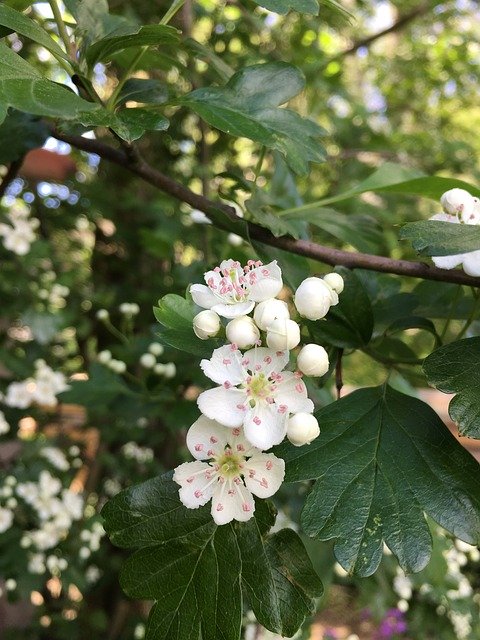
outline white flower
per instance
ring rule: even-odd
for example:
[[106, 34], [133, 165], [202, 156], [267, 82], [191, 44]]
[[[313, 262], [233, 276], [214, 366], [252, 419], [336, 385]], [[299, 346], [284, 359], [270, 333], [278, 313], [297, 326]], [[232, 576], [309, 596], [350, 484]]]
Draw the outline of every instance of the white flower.
[[329, 360], [327, 352], [322, 346], [314, 344], [308, 344], [303, 346], [297, 357], [297, 366], [300, 371], [306, 375], [317, 377], [322, 376], [328, 372], [329, 366]]
[[190, 213], [190, 218], [193, 223], [200, 224], [212, 224], [210, 218], [207, 217], [205, 213], [197, 209], [193, 209]]
[[275, 299], [268, 299], [258, 304], [255, 309], [254, 314], [254, 318], [255, 322], [260, 329], [266, 331], [276, 318], [285, 319], [289, 319], [290, 316], [287, 304], [281, 300]]
[[56, 447], [43, 447], [40, 452], [40, 455], [47, 459], [57, 470], [66, 471], [71, 467], [63, 451]]
[[[476, 250], [476, 251], [458, 254], [443, 256], [432, 256], [432, 260], [436, 267], [443, 269], [450, 270], [462, 264], [465, 273], [474, 277], [480, 276], [480, 250]], [[459, 224], [460, 222], [456, 216], [445, 213], [440, 213], [431, 217], [429, 220], [449, 222], [455, 224]]]
[[205, 273], [205, 281], [207, 285], [194, 284], [190, 288], [190, 292], [195, 303], [206, 309], [211, 309], [223, 317], [232, 318], [250, 313], [257, 303], [276, 296], [283, 286], [281, 272], [276, 261], [264, 265], [259, 261], [250, 260], [243, 269], [238, 261], [226, 260], [213, 270]]
[[260, 332], [254, 321], [249, 316], [243, 315], [245, 316], [239, 316], [231, 320], [226, 327], [226, 335], [228, 340], [232, 343], [237, 345], [241, 349], [251, 347], [257, 343], [260, 338]]
[[220, 329], [221, 324], [219, 315], [215, 311], [209, 310], [204, 310], [196, 315], [193, 319], [193, 329], [196, 336], [202, 340], [206, 340], [211, 337], [216, 336]]
[[338, 294], [326, 283], [322, 279], [315, 277], [309, 277], [302, 282], [295, 292], [294, 301], [296, 307], [299, 314], [311, 320], [317, 320], [326, 316], [330, 308], [338, 303]]
[[444, 193], [441, 197], [440, 202], [445, 212], [450, 215], [459, 216], [464, 223], [471, 224], [477, 224], [474, 221], [477, 217], [475, 213], [475, 200], [472, 195], [463, 189], [455, 188]]
[[221, 525], [233, 520], [246, 521], [252, 517], [255, 509], [253, 494], [263, 499], [272, 496], [279, 488], [283, 480], [285, 466], [284, 461], [271, 454], [264, 454], [247, 442], [240, 428], [229, 429], [202, 415], [190, 428], [187, 435], [187, 446], [197, 461], [185, 463], [176, 468], [173, 478], [180, 486], [179, 495], [182, 502], [186, 507], [194, 509], [204, 505], [212, 498], [211, 514], [216, 524]]
[[100, 352], [99, 351], [97, 358], [100, 363], [105, 364], [109, 363], [112, 359], [112, 355], [110, 351], [108, 350], [104, 350]]
[[312, 414], [301, 412], [294, 415], [288, 420], [287, 427], [287, 439], [295, 446], [300, 446], [311, 443], [320, 433], [318, 422]]
[[155, 366], [156, 362], [156, 358], [153, 354], [148, 352], [141, 355], [140, 360], [139, 360], [142, 367], [149, 369], [151, 369]]
[[151, 353], [156, 356], [160, 356], [164, 353], [164, 349], [163, 345], [157, 342], [156, 342], [149, 344], [148, 351]]
[[171, 362], [166, 364], [164, 370], [163, 374], [167, 379], [171, 379], [175, 377], [176, 375], [176, 367], [175, 363]]
[[13, 512], [9, 509], [7, 509], [0, 507], [0, 534], [3, 533], [10, 528], [13, 523]]
[[296, 347], [300, 341], [300, 327], [294, 320], [282, 318], [276, 318], [270, 325], [267, 332], [266, 341], [269, 348], [276, 350], [290, 350]]
[[323, 277], [324, 282], [329, 285], [331, 289], [339, 295], [344, 289], [344, 281], [341, 275], [332, 271], [331, 273], [327, 274]]
[[0, 411], [0, 435], [2, 435], [8, 433], [10, 429], [10, 425], [5, 418], [4, 412]]
[[22, 382], [13, 382], [8, 386], [4, 401], [7, 406], [23, 409], [29, 407], [32, 402], [32, 387], [34, 383], [33, 379], [29, 379]]
[[210, 360], [203, 359], [200, 365], [206, 376], [221, 386], [202, 392], [197, 401], [201, 413], [231, 428], [243, 426], [246, 438], [253, 445], [260, 449], [265, 450], [282, 441], [286, 432], [286, 423], [289, 413], [312, 412], [314, 408], [313, 402], [307, 397], [307, 391], [300, 375], [282, 371], [289, 361], [289, 353], [285, 351], [276, 351], [263, 347], [257, 347], [242, 354], [234, 345], [226, 345], [214, 351]]

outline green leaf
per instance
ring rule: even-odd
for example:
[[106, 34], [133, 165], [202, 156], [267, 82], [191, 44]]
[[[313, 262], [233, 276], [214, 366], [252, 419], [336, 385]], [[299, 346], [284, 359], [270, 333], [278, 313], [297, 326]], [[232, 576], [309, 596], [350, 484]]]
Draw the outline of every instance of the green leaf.
[[129, 142], [136, 140], [142, 136], [146, 130], [164, 131], [168, 128], [169, 122], [161, 113], [147, 108], [135, 108], [121, 109], [115, 113], [99, 107], [96, 111], [89, 113], [81, 113], [78, 119], [84, 126], [102, 126], [110, 128], [123, 139]]
[[434, 336], [436, 345], [440, 344], [440, 337], [437, 332], [434, 323], [429, 319], [419, 316], [405, 316], [405, 317], [396, 319], [385, 331], [385, 335], [391, 335], [411, 329], [417, 329], [426, 331]]
[[156, 24], [158, 25], [148, 25], [137, 28], [132, 26], [129, 33], [123, 33], [119, 35], [110, 35], [92, 44], [86, 51], [85, 58], [90, 67], [94, 66], [97, 62], [109, 60], [115, 54], [126, 49], [134, 47], [151, 46], [171, 46], [177, 44], [179, 41], [178, 31], [173, 27], [166, 25]]
[[175, 294], [168, 294], [159, 300], [158, 307], [154, 308], [154, 314], [160, 325], [158, 334], [161, 341], [168, 345], [173, 347], [200, 357], [210, 357], [213, 350], [221, 345], [220, 341], [212, 339], [206, 340], [200, 340], [193, 331], [193, 318], [198, 312], [194, 304]]
[[118, 97], [118, 103], [124, 103], [128, 101], [135, 101], [139, 103], [162, 104], [166, 102], [168, 98], [168, 88], [162, 81], [154, 79], [150, 79], [130, 78], [124, 85]]
[[88, 380], [73, 380], [69, 382], [70, 389], [60, 394], [61, 401], [65, 403], [79, 404], [90, 408], [107, 405], [114, 400], [125, 393], [128, 389], [122, 379], [112, 371], [106, 367], [98, 363], [93, 363], [89, 369], [89, 376]]
[[449, 413], [452, 419], [458, 426], [460, 435], [472, 438], [480, 439], [480, 337], [472, 337], [445, 345], [436, 350], [426, 358], [423, 364], [424, 371], [430, 384], [445, 393], [457, 393], [449, 405]]
[[11, 29], [21, 35], [25, 36], [44, 47], [57, 57], [68, 60], [68, 55], [51, 37], [42, 27], [28, 17], [12, 8], [4, 5], [0, 5], [0, 25]]
[[84, 100], [68, 89], [56, 83], [44, 78], [29, 64], [5, 45], [0, 42], [0, 124], [5, 118], [9, 106], [31, 114], [72, 119], [78, 116], [81, 112], [94, 110], [99, 107]]
[[320, 437], [307, 447], [296, 448], [284, 445], [277, 451], [287, 462], [286, 481], [316, 480], [302, 513], [302, 524], [307, 533], [322, 540], [335, 539], [335, 554], [340, 564], [349, 572], [366, 577], [375, 571], [382, 557], [384, 541], [396, 556], [402, 568], [409, 573], [419, 571], [427, 564], [431, 551], [431, 536], [424, 516], [425, 512], [455, 536], [474, 545], [480, 543], [480, 467], [473, 457], [460, 445], [431, 408], [417, 399], [398, 392], [387, 386], [361, 389], [321, 409], [316, 415], [322, 430]]
[[282, 62], [275, 62], [247, 67], [234, 74], [225, 86], [197, 89], [181, 99], [180, 103], [192, 109], [211, 125], [231, 135], [249, 138], [282, 153], [292, 170], [299, 174], [308, 172], [308, 161], [322, 162], [324, 158], [323, 147], [315, 140], [324, 134], [324, 130], [312, 121], [303, 118], [293, 111], [279, 107], [304, 89], [304, 77], [297, 68]]
[[308, 321], [307, 325], [313, 337], [321, 344], [328, 344], [342, 348], [363, 348], [369, 343], [373, 330], [373, 313], [370, 300], [364, 287], [354, 272], [342, 267], [334, 269], [344, 278], [345, 287], [339, 298], [339, 303], [331, 308], [326, 317], [326, 321], [322, 320], [314, 322]]
[[480, 249], [480, 227], [473, 225], [457, 224], [441, 221], [425, 220], [405, 224], [401, 229], [399, 235], [400, 239], [407, 239], [411, 241], [413, 248], [423, 255], [434, 256], [439, 256], [452, 255], [475, 251]]
[[47, 125], [37, 117], [17, 111], [12, 111], [0, 126], [0, 164], [6, 164], [21, 158], [30, 150], [36, 148], [41, 147], [50, 134]]
[[300, 13], [318, 15], [319, 11], [319, 5], [317, 0], [255, 0], [256, 4], [269, 10], [282, 15], [286, 14], [291, 10], [296, 11]]
[[306, 615], [314, 611], [314, 598], [321, 595], [322, 588], [299, 537], [291, 530], [280, 531], [272, 536], [266, 536], [275, 519], [268, 502], [256, 501], [255, 517], [245, 523], [234, 523], [217, 527], [211, 517], [209, 505], [196, 510], [187, 510], [178, 499], [178, 487], [171, 479], [170, 473], [122, 492], [107, 504], [103, 511], [106, 531], [115, 545], [137, 550], [126, 563], [121, 574], [122, 588], [132, 597], [156, 600], [149, 619], [147, 640], [189, 640], [200, 637], [206, 640], [239, 640], [242, 616], [242, 582], [258, 621], [270, 630], [290, 636], [298, 630]]

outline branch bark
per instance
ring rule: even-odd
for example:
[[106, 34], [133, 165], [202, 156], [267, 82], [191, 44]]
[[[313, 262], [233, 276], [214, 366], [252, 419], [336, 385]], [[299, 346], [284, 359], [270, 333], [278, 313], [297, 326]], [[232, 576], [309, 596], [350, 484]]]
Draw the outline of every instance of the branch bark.
[[232, 222], [240, 226], [233, 231], [248, 240], [252, 240], [333, 266], [340, 265], [349, 268], [357, 268], [423, 279], [465, 285], [480, 288], [480, 279], [469, 276], [462, 271], [456, 270], [447, 271], [422, 262], [395, 259], [363, 253], [340, 250], [301, 239], [297, 240], [288, 236], [276, 237], [268, 230], [252, 222], [240, 221], [232, 207], [215, 202], [204, 196], [196, 193], [150, 166], [138, 154], [132, 155], [96, 140], [75, 136], [66, 135], [54, 130], [51, 135], [79, 149], [95, 154], [128, 170], [160, 190], [176, 199], [204, 212], [211, 217], [215, 226], [226, 231], [232, 231]]

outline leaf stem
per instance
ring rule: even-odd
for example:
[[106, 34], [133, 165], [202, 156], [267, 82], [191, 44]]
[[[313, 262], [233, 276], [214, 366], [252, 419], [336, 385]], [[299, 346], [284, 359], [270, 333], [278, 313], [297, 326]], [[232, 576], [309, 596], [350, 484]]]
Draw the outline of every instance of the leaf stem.
[[480, 310], [480, 297], [472, 287], [472, 293], [475, 300], [474, 305], [473, 303], [472, 309], [466, 321], [461, 330], [456, 337], [455, 340], [461, 339], [466, 333], [468, 329], [474, 321]]
[[452, 320], [453, 320], [453, 315], [455, 312], [456, 307], [462, 292], [462, 287], [460, 284], [457, 288], [455, 296], [452, 302], [450, 307], [450, 311], [448, 315], [444, 326], [441, 334], [440, 335], [440, 342], [443, 343], [443, 342]]
[[58, 5], [57, 0], [49, 0], [49, 4], [51, 8], [58, 30], [60, 38], [61, 38], [65, 46], [67, 54], [70, 55], [72, 54], [72, 44], [62, 17], [60, 9]]

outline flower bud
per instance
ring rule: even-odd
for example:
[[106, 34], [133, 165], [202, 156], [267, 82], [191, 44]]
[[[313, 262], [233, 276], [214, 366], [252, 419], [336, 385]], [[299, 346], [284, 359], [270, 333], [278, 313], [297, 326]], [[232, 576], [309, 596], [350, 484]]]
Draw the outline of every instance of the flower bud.
[[158, 342], [154, 342], [149, 345], [148, 350], [150, 353], [156, 356], [161, 356], [164, 352], [164, 346]]
[[254, 319], [258, 327], [262, 330], [266, 331], [275, 319], [289, 319], [290, 316], [287, 304], [280, 300], [274, 298], [258, 303], [254, 312]]
[[297, 357], [297, 366], [300, 371], [306, 375], [316, 377], [323, 376], [329, 370], [329, 361], [327, 352], [322, 346], [315, 344], [308, 344], [303, 346]]
[[109, 363], [112, 359], [112, 355], [110, 351], [108, 350], [104, 350], [100, 352], [99, 351], [97, 358], [100, 363], [105, 364]]
[[163, 375], [168, 379], [174, 378], [176, 375], [176, 367], [175, 363], [171, 362], [165, 365], [165, 367]]
[[272, 322], [268, 328], [266, 340], [268, 347], [277, 351], [290, 350], [296, 347], [300, 341], [300, 327], [295, 321], [284, 318], [277, 318]]
[[301, 446], [305, 444], [310, 444], [320, 433], [318, 422], [312, 414], [304, 413], [298, 413], [291, 416], [287, 423], [287, 439], [295, 446]]
[[233, 319], [226, 325], [226, 334], [227, 338], [232, 344], [236, 344], [241, 349], [253, 346], [260, 338], [260, 333], [258, 328], [250, 316], [243, 315]]
[[96, 312], [96, 316], [98, 320], [103, 321], [107, 320], [109, 317], [109, 313], [107, 309], [101, 309]]
[[154, 367], [154, 373], [158, 375], [165, 375], [166, 365], [167, 364], [161, 363], [157, 363]]
[[140, 362], [141, 366], [145, 368], [150, 369], [154, 367], [156, 363], [156, 359], [154, 355], [151, 353], [144, 353], [140, 358]]
[[109, 363], [109, 365], [110, 369], [119, 374], [124, 373], [126, 370], [126, 363], [122, 361], [112, 359]]
[[238, 235], [233, 233], [229, 233], [227, 237], [227, 242], [228, 240], [229, 244], [235, 247], [241, 246], [243, 242], [244, 241], [242, 237]]
[[193, 319], [193, 329], [196, 336], [202, 340], [206, 340], [211, 337], [215, 336], [219, 332], [221, 324], [220, 322], [220, 318], [216, 312], [209, 310], [205, 310], [197, 314]]
[[444, 193], [441, 197], [440, 202], [445, 212], [451, 215], [459, 215], [464, 223], [471, 223], [470, 218], [474, 213], [474, 209], [475, 201], [472, 195], [463, 189], [455, 188]]
[[317, 320], [323, 318], [328, 312], [331, 306], [338, 303], [338, 295], [332, 288], [321, 279], [316, 277], [311, 277], [304, 280], [297, 289], [295, 293], [294, 302], [298, 312], [303, 316], [311, 320]]
[[339, 295], [344, 289], [344, 281], [341, 275], [332, 271], [331, 273], [327, 274], [323, 277], [324, 282], [329, 285], [331, 289]]

